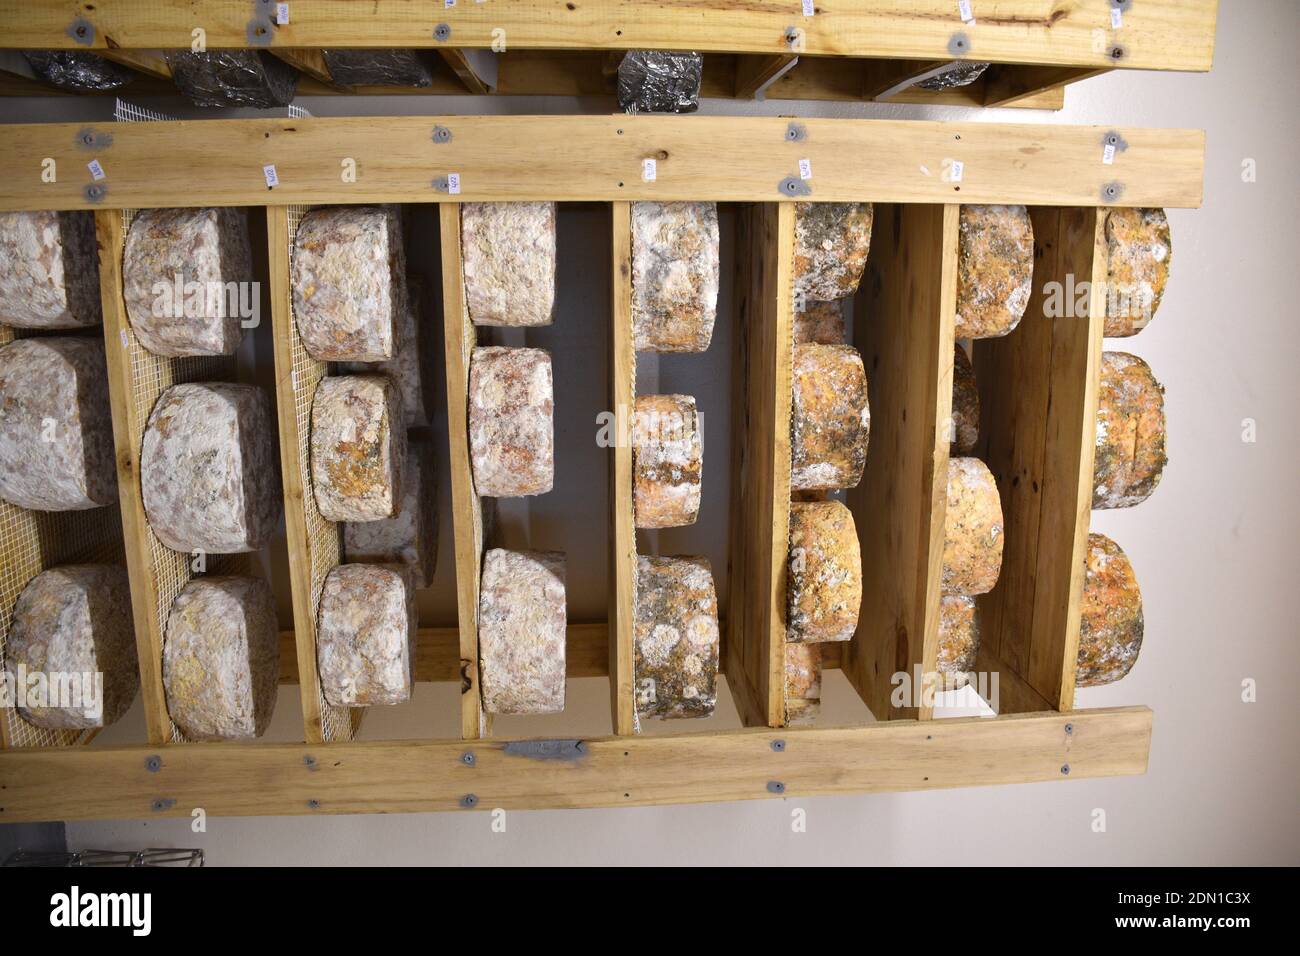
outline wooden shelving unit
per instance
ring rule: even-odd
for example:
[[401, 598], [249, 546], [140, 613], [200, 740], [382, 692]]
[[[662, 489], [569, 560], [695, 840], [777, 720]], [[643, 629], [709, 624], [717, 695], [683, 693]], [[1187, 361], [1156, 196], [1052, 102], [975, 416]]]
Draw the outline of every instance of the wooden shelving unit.
[[[986, 457], [1003, 487], [1008, 548], [999, 587], [983, 599], [987, 624], [981, 668], [1000, 674], [1003, 706], [995, 719], [936, 720], [925, 698], [901, 708], [888, 699], [895, 671], [934, 671], [952, 368], [958, 202], [1030, 204], [1037, 242], [1035, 286], [1097, 274], [1100, 208], [1109, 205], [1194, 207], [1200, 204], [1204, 138], [1199, 131], [869, 121], [619, 116], [252, 120], [11, 126], [0, 149], [0, 210], [48, 208], [99, 210], [105, 302], [121, 295], [114, 269], [124, 208], [205, 204], [266, 206], [282, 456], [296, 628], [285, 634], [285, 682], [303, 680], [303, 743], [187, 744], [151, 732], [147, 746], [8, 749], [0, 755], [0, 820], [167, 815], [202, 806], [213, 814], [348, 812], [503, 807], [579, 807], [945, 787], [1142, 773], [1147, 762], [1152, 716], [1147, 708], [1072, 710], [1082, 541], [1086, 538], [1101, 319], [1052, 319], [1033, 303], [1014, 334], [978, 344]], [[611, 457], [609, 621], [569, 625], [568, 674], [610, 677], [612, 715], [563, 760], [539, 760], [519, 741], [490, 738], [477, 691], [477, 589], [484, 534], [465, 444], [468, 357], [476, 336], [465, 316], [459, 248], [460, 201], [546, 199], [609, 204], [612, 269], [607, 378], [613, 408], [631, 403], [636, 375], [630, 328], [629, 203], [641, 199], [706, 199], [736, 204], [736, 284], [729, 603], [722, 666], [745, 731], [638, 736], [634, 731], [631, 638], [635, 575], [629, 450], [615, 442]], [[362, 742], [322, 733], [314, 720], [313, 549], [309, 482], [291, 480], [300, 468], [300, 391], [311, 384], [291, 361], [288, 243], [293, 207], [320, 202], [437, 205], [446, 352], [455, 567], [459, 627], [421, 630], [416, 678], [461, 683], [461, 740]], [[875, 202], [875, 235], [854, 329], [870, 380], [873, 431], [865, 481], [848, 496], [863, 548], [865, 591], [858, 633], [826, 666], [841, 667], [878, 723], [848, 728], [783, 728], [781, 652], [789, 488], [790, 336], [795, 200]], [[809, 196], [792, 198], [782, 183], [810, 158]], [[155, 582], [147, 564], [129, 565], [137, 608]], [[45, 156], [62, 172], [54, 184], [24, 185]], [[91, 158], [108, 172], [99, 192], [84, 192]], [[1129, 147], [1103, 163], [1103, 141], [1115, 132]], [[355, 160], [357, 182], [339, 184], [340, 158]], [[119, 462], [128, 467], [132, 448], [119, 428]], [[272, 163], [281, 184], [268, 191], [262, 168]], [[645, 158], [657, 159], [656, 180], [640, 178]], [[445, 192], [448, 174], [459, 173], [460, 194]], [[104, 331], [121, 346], [116, 319]]]

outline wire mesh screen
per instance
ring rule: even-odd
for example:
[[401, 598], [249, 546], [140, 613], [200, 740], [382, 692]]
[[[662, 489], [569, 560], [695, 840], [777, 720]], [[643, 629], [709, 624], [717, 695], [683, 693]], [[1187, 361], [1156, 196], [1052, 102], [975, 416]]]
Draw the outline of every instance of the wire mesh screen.
[[[302, 505], [305, 515], [306, 543], [310, 566], [310, 603], [313, 613], [318, 606], [325, 578], [341, 561], [340, 533], [338, 526], [321, 515], [311, 492], [310, 451], [311, 408], [317, 385], [329, 373], [328, 363], [318, 361], [310, 356], [304, 347], [299, 334], [290, 291], [288, 304], [290, 352], [292, 373], [290, 377], [295, 409], [297, 441], [297, 462], [283, 462], [283, 468], [297, 467], [303, 492]], [[365, 709], [338, 707], [328, 704], [321, 695], [319, 702], [324, 740], [353, 740], [359, 728]], [[291, 274], [297, 228], [303, 216], [312, 207], [299, 205], [287, 207], [287, 233]]]

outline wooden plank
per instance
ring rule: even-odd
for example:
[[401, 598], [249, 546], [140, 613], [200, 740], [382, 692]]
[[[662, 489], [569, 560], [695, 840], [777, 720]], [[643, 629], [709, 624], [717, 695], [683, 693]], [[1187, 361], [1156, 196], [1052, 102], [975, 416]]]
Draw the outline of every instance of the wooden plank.
[[1152, 712], [1144, 707], [1131, 707], [1048, 714], [919, 722], [898, 721], [852, 728], [759, 730], [586, 739], [581, 754], [570, 760], [531, 759], [503, 740], [472, 744], [473, 764], [462, 761], [467, 745], [459, 741], [407, 741], [324, 744], [212, 744], [168, 748], [157, 773], [146, 770], [147, 746], [0, 752], [0, 821], [189, 817], [194, 807], [203, 807], [209, 816], [304, 814], [625, 806], [934, 789], [1143, 774], [1148, 766]]
[[[311, 203], [323, 196], [346, 203], [506, 200], [680, 200], [779, 201], [781, 181], [797, 173], [799, 159], [809, 159], [815, 172], [810, 199], [824, 201], [1025, 203], [1035, 205], [1196, 207], [1201, 202], [1204, 135], [1201, 131], [1117, 129], [1130, 146], [1108, 167], [1099, 158], [1107, 128], [1012, 124], [816, 119], [792, 121], [800, 139], [790, 140], [791, 120], [776, 117], [626, 116], [485, 116], [213, 120], [124, 124], [19, 124], [7, 126], [0, 147], [0, 209], [131, 208], [137, 205]], [[107, 174], [98, 200], [84, 195], [89, 159], [99, 158]], [[26, 185], [47, 156], [55, 159], [64, 175], [33, 190]], [[340, 157], [356, 160], [358, 182], [339, 187]], [[433, 185], [452, 171], [461, 174], [457, 198]], [[111, 135], [111, 142], [92, 151], [83, 144], [86, 130]], [[275, 163], [280, 184], [268, 193], [263, 166]], [[955, 159], [965, 164], [961, 183], [944, 180]], [[657, 159], [656, 180], [641, 179], [645, 158]], [[451, 131], [450, 142], [430, 143], [434, 125]], [[1119, 195], [1105, 194], [1112, 183]]]
[[99, 55], [109, 60], [131, 68], [146, 75], [171, 82], [172, 78], [172, 70], [163, 51], [159, 50], [106, 48], [98, 51]]
[[[1005, 533], [1003, 567], [997, 586], [980, 600], [983, 649], [1056, 709], [1069, 710], [1073, 704], [1083, 566], [1090, 512], [1096, 413], [1103, 321], [1095, 296], [1103, 294], [1105, 275], [1103, 215], [1095, 209], [1030, 209], [1035, 235], [1035, 267], [1031, 299], [1019, 326], [1007, 337], [976, 342], [974, 356], [981, 397], [981, 429], [985, 459], [998, 481], [1003, 507]], [[1084, 280], [1091, 282], [1091, 300], [1083, 298], [1088, 315], [1074, 316], [1078, 288]], [[1064, 315], [1051, 312], [1052, 297], [1071, 308]]]
[[624, 735], [636, 732], [634, 672], [634, 623], [636, 604], [637, 563], [630, 430], [635, 401], [636, 359], [632, 330], [631, 203], [617, 202], [612, 204], [611, 248], [612, 252], [610, 351], [610, 408], [615, 418], [614, 440], [611, 450], [609, 499], [611, 508], [610, 543], [611, 549], [608, 644], [608, 665], [614, 734]]
[[724, 668], [743, 723], [776, 727], [784, 723], [784, 660], [791, 454], [789, 441], [793, 336], [791, 323], [794, 252], [794, 203], [764, 203], [744, 210], [737, 249], [740, 266], [737, 338], [740, 369], [736, 394], [742, 399], [733, 405], [732, 525], [729, 615]]
[[[510, 5], [461, 3], [432, 12], [424, 5], [398, 0], [374, 0], [360, 8], [354, 0], [315, 0], [295, 6], [290, 24], [275, 25], [267, 14], [264, 33], [274, 47], [455, 47], [491, 49], [504, 38], [512, 49], [658, 49], [931, 59], [948, 58], [955, 34], [964, 34], [969, 55], [996, 62], [1204, 71], [1212, 65], [1217, 0], [1144, 0], [1124, 10], [1122, 29], [1110, 29], [1110, 0], [999, 0], [994, 11], [975, 3], [976, 23], [962, 23], [953, 0], [842, 0], [819, 6], [815, 17], [801, 17], [787, 0], [752, 0], [742, 6], [721, 2], [696, 2], [688, 9], [651, 0], [556, 5], [548, 0], [515, 0]], [[186, 48], [195, 24], [202, 24], [209, 48], [251, 46], [248, 0], [99, 0], [94, 4], [69, 5], [65, 0], [2, 0], [0, 47], [77, 49], [89, 39], [91, 47]], [[440, 40], [430, 26], [437, 21], [450, 31]], [[88, 28], [80, 37], [69, 29], [75, 19]]]
[[273, 55], [302, 73], [326, 85], [342, 89], [333, 79], [320, 49], [283, 47], [269, 50]]
[[439, 48], [438, 52], [469, 93], [484, 94], [493, 92], [497, 84], [497, 54], [474, 49], [448, 48]]
[[468, 427], [468, 395], [470, 358], [477, 337], [465, 305], [462, 266], [459, 204], [447, 203], [440, 207], [442, 291], [445, 346], [452, 505], [461, 677], [461, 729], [464, 740], [487, 736], [490, 731], [489, 717], [483, 710], [479, 686], [478, 609], [481, 563], [484, 544], [480, 498], [475, 493], [470, 461]]
[[1042, 67], [1016, 66], [992, 66], [982, 79], [984, 91], [983, 105], [987, 107], [1011, 107], [1051, 90], [1062, 90], [1067, 85], [1108, 72], [1110, 70], [1099, 68]]
[[764, 99], [766, 90], [775, 82], [797, 65], [800, 57], [785, 54], [766, 56], [743, 56], [739, 58], [735, 68], [734, 89], [734, 96], [739, 99]]
[[867, 100], [888, 99], [887, 94], [900, 85], [937, 69], [951, 62], [951, 58], [946, 57], [940, 60], [867, 60], [865, 64], [862, 95]]
[[[878, 720], [932, 716], [937, 663], [939, 607], [951, 406], [959, 206], [876, 206], [869, 263], [855, 303], [854, 339], [867, 367], [872, 428], [863, 482], [847, 492], [846, 502], [854, 515], [863, 561], [863, 600], [857, 631], [842, 653], [845, 674]], [[901, 672], [911, 693], [900, 702], [891, 698]]]

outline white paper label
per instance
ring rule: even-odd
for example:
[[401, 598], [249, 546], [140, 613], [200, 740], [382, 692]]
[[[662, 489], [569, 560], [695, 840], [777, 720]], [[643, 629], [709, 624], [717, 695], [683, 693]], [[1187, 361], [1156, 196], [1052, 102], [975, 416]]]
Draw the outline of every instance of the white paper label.
[[445, 8], [450, 8], [456, 6], [456, 0], [444, 0], [444, 4]]
[[88, 168], [94, 180], [97, 181], [104, 179], [106, 175], [99, 160], [95, 159], [88, 163]]
[[127, 332], [124, 328], [119, 331], [120, 342], [123, 348], [129, 348], [129, 340]]
[[656, 181], [657, 173], [657, 164], [655, 159], [651, 158], [643, 159], [643, 164], [642, 179], [647, 182], [652, 182]]
[[799, 168], [799, 175], [802, 180], [807, 180], [812, 178], [811, 160], [807, 159], [800, 159], [798, 164]]
[[263, 167], [264, 176], [268, 188], [273, 188], [279, 185], [278, 175], [274, 164], [270, 164]]
[[815, 12], [815, 7], [814, 0], [802, 0], [802, 12], [804, 16], [809, 17], [814, 16]]
[[278, 2], [276, 5], [276, 23], [280, 25], [284, 25], [289, 23], [289, 2]]
[[1115, 146], [1111, 144], [1105, 144], [1103, 151], [1103, 156], [1102, 160], [1105, 165], [1112, 165], [1115, 157]]
[[961, 20], [968, 23], [974, 20], [972, 9], [971, 0], [958, 0], [958, 9]]
[[1117, 29], [1121, 28], [1123, 25], [1123, 17], [1122, 10], [1117, 7], [1112, 7], [1110, 10], [1110, 20], [1112, 28]]
[[964, 174], [964, 162], [956, 160], [952, 160], [950, 168], [950, 177], [949, 181], [954, 182], [961, 182]]
[[447, 177], [448, 193], [451, 195], [458, 195], [461, 190], [460, 173], [449, 173]]

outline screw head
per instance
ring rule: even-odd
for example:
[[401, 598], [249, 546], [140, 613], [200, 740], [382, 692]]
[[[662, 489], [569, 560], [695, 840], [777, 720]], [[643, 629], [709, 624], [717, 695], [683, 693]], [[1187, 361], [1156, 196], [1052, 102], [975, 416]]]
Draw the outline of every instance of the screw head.
[[771, 793], [778, 794], [784, 793], [786, 788], [784, 783], [780, 781], [769, 781], [766, 786], [767, 791]]
[[786, 742], [782, 739], [772, 740], [770, 744], [771, 749], [775, 752], [783, 752], [786, 748]]
[[464, 752], [461, 757], [461, 761], [464, 765], [473, 766], [476, 760], [475, 755], [471, 752]]
[[1063, 765], [1060, 769], [1061, 775], [1069, 775], [1070, 771], [1070, 767], [1068, 763]]
[[461, 807], [466, 808], [471, 808], [477, 805], [478, 799], [475, 794], [470, 793], [463, 796], [459, 802]]
[[440, 41], [446, 41], [451, 36], [451, 29], [449, 25], [445, 23], [439, 23], [434, 30], [434, 37]]
[[315, 799], [311, 799], [307, 801], [307, 806], [312, 810], [319, 809], [320, 805], [319, 801]]
[[1073, 723], [1067, 723], [1064, 728], [1066, 735], [1072, 735], [1073, 731]]
[[145, 759], [145, 767], [148, 772], [155, 773], [160, 772], [162, 765], [162, 761], [160, 755], [151, 755]]

